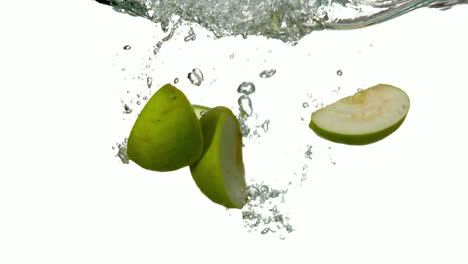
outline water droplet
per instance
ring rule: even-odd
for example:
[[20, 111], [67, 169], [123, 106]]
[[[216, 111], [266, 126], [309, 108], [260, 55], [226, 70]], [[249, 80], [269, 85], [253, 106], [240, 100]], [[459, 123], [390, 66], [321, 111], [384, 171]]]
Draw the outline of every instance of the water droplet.
[[179, 82], [179, 78], [175, 78], [173, 82], [175, 83], [173, 84], [177, 84]]
[[206, 111], [201, 111], [200, 114], [200, 116], [204, 116], [206, 113]]
[[196, 40], [196, 35], [192, 27], [191, 26], [187, 36], [183, 38], [185, 39], [184, 40], [185, 42], [192, 41]]
[[310, 98], [312, 98], [312, 94], [311, 93], [307, 93], [307, 97]]
[[142, 100], [143, 99], [144, 100], [148, 100], [148, 97], [147, 96], [143, 96]]
[[240, 108], [241, 113], [247, 116], [251, 116], [253, 112], [253, 110], [252, 103], [250, 97], [244, 94], [245, 95], [241, 95], [238, 100], [238, 104]]
[[126, 45], [122, 48], [125, 50], [130, 50], [131, 48], [131, 46], [130, 45]]
[[126, 104], [124, 104], [124, 112], [122, 113], [128, 114], [132, 113], [133, 110]]
[[269, 128], [269, 124], [270, 120], [266, 119], [268, 120], [265, 120], [263, 124], [262, 123], [261, 127], [265, 133], [267, 132]]
[[152, 87], [152, 83], [153, 81], [152, 77], [150, 77], [148, 76], [146, 80], [147, 82], [147, 87], [150, 89]]
[[255, 92], [255, 85], [251, 82], [242, 82], [238, 87], [237, 92], [245, 95], [249, 95]]
[[145, 66], [148, 70], [150, 67], [150, 65], [148, 64]]
[[193, 85], [200, 86], [202, 83], [204, 79], [204, 78], [203, 74], [200, 69], [196, 68], [195, 68], [188, 74], [188, 78]]
[[309, 107], [309, 104], [306, 102], [305, 102], [301, 105], [303, 105], [303, 108], [305, 108]]
[[343, 73], [342, 70], [339, 70], [335, 73], [339, 76], [342, 76]]
[[135, 103], [138, 105], [141, 105], [141, 102], [139, 100]]
[[125, 71], [126, 69], [125, 68], [121, 68], [121, 71]]
[[234, 53], [231, 53], [229, 56], [230, 59], [233, 59], [235, 55]]
[[281, 239], [279, 240], [285, 240], [285, 237], [283, 236], [278, 237]]
[[358, 92], [363, 91], [363, 89], [362, 88], [358, 88], [357, 91]]
[[262, 71], [259, 75], [261, 78], [269, 78], [276, 74], [276, 70], [274, 69], [269, 69], [271, 70], [266, 70]]

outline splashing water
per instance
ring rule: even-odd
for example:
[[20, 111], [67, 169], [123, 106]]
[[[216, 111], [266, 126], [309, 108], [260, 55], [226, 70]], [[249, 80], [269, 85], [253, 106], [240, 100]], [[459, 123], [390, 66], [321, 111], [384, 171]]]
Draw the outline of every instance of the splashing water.
[[[101, 3], [111, 5], [116, 11], [147, 18], [154, 22], [159, 23], [164, 31], [168, 31], [170, 23], [176, 16], [187, 22], [196, 23], [208, 29], [217, 37], [241, 35], [245, 38], [249, 35], [259, 35], [282, 40], [288, 43], [294, 43], [314, 30], [329, 29], [346, 29], [357, 28], [385, 21], [406, 13], [415, 9], [426, 6], [438, 8], [445, 10], [456, 4], [467, 3], [467, 0], [407, 0], [373, 1], [329, 0], [240, 0], [236, 1], [226, 0], [213, 1], [209, 0], [190, 1], [184, 0], [95, 0]], [[167, 37], [172, 38], [173, 31]]]

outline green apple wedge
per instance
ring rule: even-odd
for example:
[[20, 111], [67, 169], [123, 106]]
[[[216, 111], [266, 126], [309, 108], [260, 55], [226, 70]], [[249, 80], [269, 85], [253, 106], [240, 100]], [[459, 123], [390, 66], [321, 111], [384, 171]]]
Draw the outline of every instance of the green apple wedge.
[[200, 119], [206, 112], [210, 110], [210, 108], [205, 106], [194, 104], [192, 106], [194, 110], [196, 115], [197, 115], [198, 119]]
[[405, 119], [409, 110], [410, 104], [410, 100], [406, 92], [396, 87], [385, 84], [379, 84], [364, 90], [360, 91], [353, 95], [342, 99], [312, 113], [309, 126], [315, 133], [321, 137], [334, 142], [352, 145], [364, 145], [376, 142], [388, 136], [398, 129]]
[[223, 107], [215, 107], [208, 111], [201, 117], [200, 121], [204, 139], [203, 153], [199, 161], [190, 166], [192, 177], [199, 188], [210, 200], [227, 208], [242, 208], [245, 204], [247, 199], [245, 193], [247, 188], [245, 178], [245, 172], [242, 154], [242, 137], [239, 122], [230, 109]]
[[130, 159], [143, 168], [155, 171], [173, 171], [192, 164], [200, 158], [203, 148], [203, 138], [200, 123], [190, 103], [182, 91], [167, 83], [157, 91], [150, 99], [144, 107], [138, 117], [132, 129], [128, 140], [127, 153]]

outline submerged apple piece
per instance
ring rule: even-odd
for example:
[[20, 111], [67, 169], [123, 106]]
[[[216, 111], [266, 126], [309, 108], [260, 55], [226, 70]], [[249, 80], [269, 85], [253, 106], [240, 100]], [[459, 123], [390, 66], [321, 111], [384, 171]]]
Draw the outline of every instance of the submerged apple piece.
[[192, 106], [194, 110], [196, 115], [197, 115], [198, 119], [200, 119], [206, 112], [210, 110], [210, 108], [205, 106], [194, 104]]
[[385, 84], [379, 84], [364, 90], [360, 91], [353, 95], [342, 99], [332, 104], [313, 112], [309, 126], [315, 133], [321, 137], [334, 142], [352, 145], [363, 145], [373, 143], [386, 137], [398, 129], [405, 119], [409, 110], [410, 102], [408, 95], [402, 90], [396, 87]]
[[169, 171], [176, 170], [194, 163], [200, 158], [203, 148], [203, 138], [199, 121], [190, 103], [182, 91], [167, 83], [157, 91], [146, 104], [139, 115], [132, 129], [128, 140], [127, 153], [130, 159], [145, 169], [157, 171]]
[[239, 122], [231, 111], [225, 107], [216, 107], [206, 112], [201, 118], [200, 121], [204, 139], [203, 153], [199, 161], [190, 166], [192, 176], [197, 185], [204, 194], [212, 201], [228, 208], [242, 208], [246, 202], [246, 197], [245, 193], [247, 188], [245, 178], [245, 172], [242, 155], [242, 137]]

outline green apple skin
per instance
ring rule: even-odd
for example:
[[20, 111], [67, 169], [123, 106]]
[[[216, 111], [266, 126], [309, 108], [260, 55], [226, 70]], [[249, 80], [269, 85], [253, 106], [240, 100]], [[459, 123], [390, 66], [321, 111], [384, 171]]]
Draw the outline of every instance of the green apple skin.
[[322, 128], [316, 124], [312, 120], [308, 126], [319, 136], [325, 139], [333, 142], [338, 143], [349, 145], [367, 145], [381, 140], [385, 138], [397, 130], [401, 125], [404, 121], [406, 117], [406, 114], [401, 120], [393, 125], [375, 133], [362, 134], [354, 135], [342, 134], [330, 131]]
[[128, 140], [127, 153], [130, 159], [143, 168], [154, 171], [173, 171], [192, 164], [200, 158], [203, 148], [203, 138], [199, 121], [189, 101], [186, 97], [183, 92], [170, 84], [166, 84], [157, 91], [150, 99], [144, 107], [138, 117], [132, 129]]
[[210, 108], [205, 106], [195, 104], [193, 105], [192, 106], [199, 120], [208, 110], [209, 112]]
[[350, 134], [339, 133], [324, 128], [317, 124], [314, 117], [323, 111], [327, 111], [327, 107], [322, 108], [312, 113], [309, 128], [319, 136], [327, 140], [337, 143], [352, 145], [365, 145], [374, 143], [385, 138], [397, 130], [405, 120], [409, 111], [410, 101], [406, 92], [399, 88], [388, 84], [379, 84], [342, 99], [334, 103], [339, 103], [362, 104], [366, 97], [366, 93], [372, 90], [379, 90], [383, 91], [386, 89], [391, 89], [395, 93], [399, 94], [400, 98], [404, 104], [406, 104], [405, 110], [400, 113], [404, 113], [394, 124], [378, 129], [375, 131], [366, 133]]
[[245, 178], [245, 171], [242, 154], [242, 136], [240, 130], [240, 126], [237, 119], [231, 111], [231, 110], [225, 107], [214, 107], [203, 115], [200, 120], [202, 130], [204, 138], [204, 144], [203, 153], [200, 160], [194, 164], [190, 166], [192, 176], [197, 185], [200, 189], [210, 200], [227, 208], [242, 208], [246, 202], [246, 197], [245, 193], [247, 188]]

